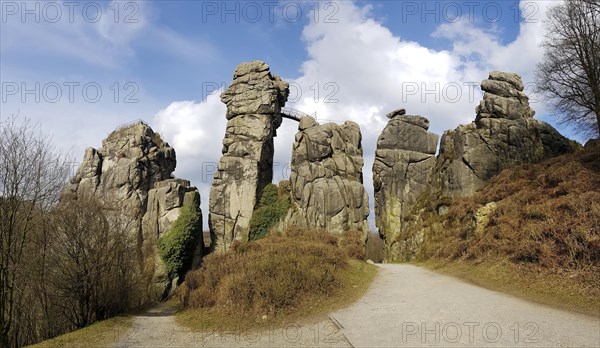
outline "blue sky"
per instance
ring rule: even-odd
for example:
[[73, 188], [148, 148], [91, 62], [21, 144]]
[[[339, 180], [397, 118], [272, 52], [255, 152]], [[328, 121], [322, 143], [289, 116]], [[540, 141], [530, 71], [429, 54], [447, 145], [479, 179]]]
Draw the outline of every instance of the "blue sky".
[[[118, 1], [26, 2], [1, 0], [0, 32], [0, 79], [2, 83], [1, 118], [17, 114], [38, 121], [44, 130], [52, 135], [56, 145], [80, 161], [85, 147], [100, 147], [102, 139], [118, 125], [142, 118], [175, 147], [178, 157], [177, 176], [189, 179], [201, 190], [203, 210], [206, 216], [211, 164], [218, 161], [225, 127], [225, 107], [211, 91], [226, 86], [231, 80], [235, 66], [245, 60], [263, 60], [271, 66], [271, 71], [294, 84], [291, 106], [316, 114], [322, 122], [353, 120], [361, 125], [365, 158], [365, 185], [372, 199], [371, 169], [377, 137], [386, 123], [385, 113], [400, 107], [431, 119], [431, 130], [441, 135], [443, 131], [473, 120], [481, 95], [478, 85], [491, 69], [518, 72], [528, 86], [526, 92], [532, 95], [533, 70], [544, 53], [539, 46], [544, 34], [543, 20], [547, 9], [558, 1], [236, 1]], [[297, 124], [284, 123], [276, 138], [275, 179], [284, 179]], [[531, 102], [537, 118], [555, 124], [543, 102], [533, 94]], [[567, 129], [558, 129], [574, 137]]]

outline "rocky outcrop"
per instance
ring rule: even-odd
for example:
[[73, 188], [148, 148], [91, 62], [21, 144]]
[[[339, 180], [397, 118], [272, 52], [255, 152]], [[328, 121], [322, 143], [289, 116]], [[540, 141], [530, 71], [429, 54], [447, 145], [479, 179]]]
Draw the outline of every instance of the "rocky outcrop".
[[127, 206], [126, 210], [132, 216], [141, 218], [145, 210], [145, 204], [148, 192], [153, 186], [157, 182], [169, 179], [176, 166], [175, 150], [161, 139], [159, 135], [143, 122], [138, 122], [120, 128], [111, 133], [104, 141], [101, 149], [87, 148], [82, 162], [66, 193], [80, 197], [84, 195], [93, 195], [100, 198], [117, 198]]
[[[160, 257], [156, 257], [156, 242], [160, 237], [169, 233], [170, 228], [180, 215], [181, 211], [184, 207], [195, 208], [199, 210], [200, 197], [198, 190], [190, 185], [188, 180], [174, 178], [156, 182], [148, 194], [146, 211], [142, 219], [142, 234], [143, 240], [142, 251], [144, 255], [148, 255], [144, 265], [146, 274], [151, 275], [150, 292], [156, 297], [163, 297], [166, 291], [174, 290], [174, 279], [169, 279], [164, 265]], [[203, 236], [197, 236], [198, 243], [194, 251], [192, 268], [199, 266], [204, 248]], [[200, 215], [200, 227], [203, 219]]]
[[227, 90], [221, 95], [221, 101], [227, 105], [227, 126], [223, 142], [222, 155], [212, 185], [209, 202], [210, 215], [209, 220], [213, 249], [220, 251], [228, 250], [234, 241], [248, 241], [249, 223], [256, 204], [257, 197], [264, 187], [272, 181], [273, 170], [273, 138], [282, 121], [280, 111], [285, 104], [289, 93], [288, 83], [270, 73], [269, 66], [263, 62], [255, 61], [241, 64], [235, 69], [233, 81]]
[[484, 92], [483, 100], [477, 108], [475, 122], [460, 126], [454, 130], [445, 132], [442, 137], [437, 164], [437, 184], [445, 196], [463, 196], [472, 195], [492, 178], [506, 168], [523, 163], [536, 163], [548, 158], [573, 151], [576, 147], [573, 142], [564, 137], [548, 124], [532, 118], [535, 113], [529, 106], [528, 98], [523, 92], [523, 84], [519, 75], [502, 72], [492, 72], [487, 80], [482, 81], [481, 87]]
[[367, 193], [364, 188], [362, 175], [363, 159], [360, 128], [355, 122], [349, 122], [339, 125], [332, 123], [320, 125], [311, 117], [305, 117], [300, 121], [293, 148], [290, 180], [292, 208], [287, 218], [287, 224], [311, 228], [322, 228], [334, 233], [340, 233], [346, 230], [357, 230], [363, 232], [365, 239], [368, 228], [367, 217], [369, 213]]
[[530, 108], [528, 96], [523, 92], [524, 86], [519, 75], [505, 72], [491, 72], [488, 79], [482, 81], [483, 99], [477, 107], [475, 121], [444, 133], [441, 140], [439, 156], [434, 157], [437, 139], [436, 135], [427, 132], [428, 122], [425, 118], [404, 115], [404, 110], [398, 110], [388, 115], [391, 119], [379, 138], [374, 166], [375, 205], [376, 221], [381, 233], [386, 239], [386, 259], [405, 259], [416, 254], [426, 235], [416, 234], [411, 237], [404, 236], [405, 224], [419, 220], [419, 210], [415, 210], [416, 203], [423, 202], [421, 208], [435, 202], [437, 214], [444, 214], [449, 197], [472, 195], [493, 177], [505, 169], [522, 163], [536, 163], [548, 158], [574, 151], [579, 146], [564, 137], [548, 124], [534, 119], [535, 112]]
[[376, 154], [373, 166], [373, 173], [376, 223], [381, 235], [389, 241], [394, 241], [402, 230], [405, 219], [410, 213], [417, 200], [429, 187], [436, 161], [435, 156], [438, 139], [438, 135], [428, 132], [429, 122], [426, 118], [419, 116], [406, 116], [403, 108], [387, 115], [390, 120], [378, 138]]
[[133, 240], [138, 241], [138, 256], [145, 269], [150, 296], [155, 298], [163, 295], [171, 286], [172, 279], [168, 279], [161, 261], [156, 254], [156, 240], [166, 233], [171, 225], [177, 218], [187, 196], [199, 194], [195, 188], [190, 186], [189, 181], [171, 178], [176, 165], [175, 150], [147, 125], [140, 121], [120, 128], [111, 133], [104, 141], [101, 149], [87, 148], [82, 162], [75, 176], [64, 191], [61, 200], [74, 200], [86, 198], [93, 198], [105, 203], [119, 207], [128, 219], [129, 230]]

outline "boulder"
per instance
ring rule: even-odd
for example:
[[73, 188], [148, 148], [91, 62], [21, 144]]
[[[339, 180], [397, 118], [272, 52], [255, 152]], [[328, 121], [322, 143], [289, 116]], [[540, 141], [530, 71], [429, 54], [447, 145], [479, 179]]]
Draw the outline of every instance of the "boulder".
[[406, 109], [402, 108], [395, 110], [387, 114], [387, 118], [391, 119], [397, 116], [401, 116], [406, 114]]
[[278, 76], [271, 74], [269, 66], [265, 63], [261, 61], [243, 62], [235, 68], [233, 80], [228, 89], [221, 94], [221, 101], [227, 105], [227, 112], [226, 116], [228, 120], [240, 115], [257, 114], [266, 114], [277, 115], [285, 104], [289, 94], [288, 83], [284, 81]]
[[514, 86], [517, 90], [522, 91], [524, 90], [524, 85], [520, 76], [519, 74], [513, 73], [497, 71], [492, 71], [489, 75], [489, 80], [502, 81], [507, 82]]

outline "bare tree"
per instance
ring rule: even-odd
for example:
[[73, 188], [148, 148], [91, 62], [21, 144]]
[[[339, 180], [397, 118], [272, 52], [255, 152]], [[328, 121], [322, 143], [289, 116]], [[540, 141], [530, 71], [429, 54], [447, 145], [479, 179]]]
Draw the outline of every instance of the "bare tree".
[[69, 168], [66, 158], [53, 148], [48, 137], [42, 134], [37, 126], [26, 119], [19, 123], [17, 117], [0, 122], [0, 290], [0, 345], [5, 347], [18, 345], [19, 323], [15, 323], [15, 319], [23, 316], [18, 312], [23, 303], [28, 284], [27, 264], [30, 260], [26, 252], [35, 237], [35, 232], [43, 222], [43, 213], [48, 211], [57, 203], [60, 193], [67, 178]]
[[542, 46], [545, 50], [543, 62], [538, 65], [536, 73], [536, 78], [538, 89], [555, 107], [559, 119], [563, 124], [572, 126], [590, 136], [595, 136], [599, 134], [600, 115], [600, 4], [595, 0], [567, 0], [563, 3], [548, 9], [546, 24], [547, 34]]
[[61, 203], [54, 213], [54, 219], [49, 257], [51, 275], [48, 280], [53, 290], [53, 303], [70, 323], [77, 328], [82, 328], [94, 322], [122, 312], [136, 305], [140, 297], [139, 274], [135, 256], [135, 242], [128, 233], [131, 221], [124, 216], [118, 208], [111, 208], [91, 198]]

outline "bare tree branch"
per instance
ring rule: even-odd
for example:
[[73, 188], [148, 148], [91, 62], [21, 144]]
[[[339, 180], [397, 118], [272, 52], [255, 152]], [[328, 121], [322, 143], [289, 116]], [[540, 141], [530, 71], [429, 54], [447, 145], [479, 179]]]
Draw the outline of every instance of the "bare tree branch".
[[26, 254], [43, 220], [42, 214], [49, 211], [56, 203], [68, 175], [67, 159], [55, 150], [46, 136], [41, 133], [38, 127], [26, 119], [19, 123], [17, 117], [0, 122], [0, 292], [0, 346], [16, 346], [17, 326], [14, 319], [25, 315], [20, 306], [29, 290], [27, 269], [31, 256]]
[[586, 135], [599, 136], [600, 112], [600, 4], [595, 0], [566, 0], [564, 4], [558, 5], [549, 9], [546, 22], [546, 38], [542, 45], [545, 50], [543, 62], [538, 65], [536, 73], [537, 89], [554, 106], [557, 117], [562, 124], [573, 126]]

